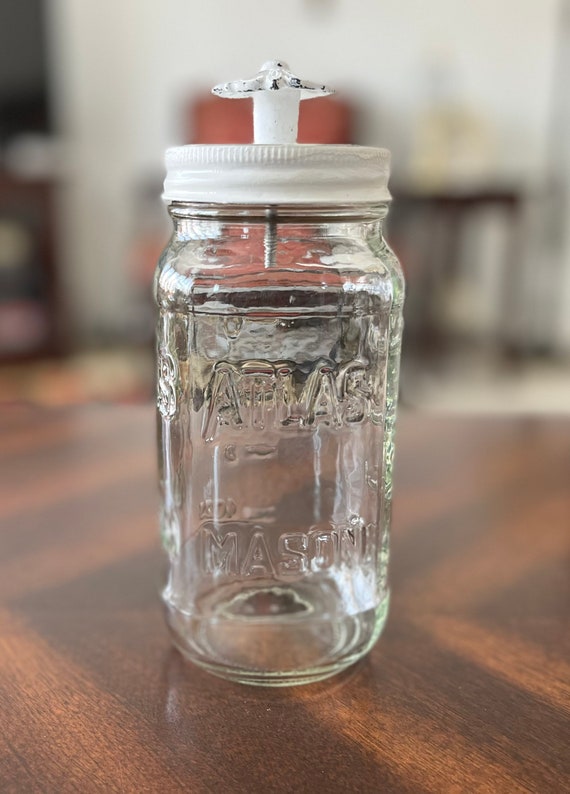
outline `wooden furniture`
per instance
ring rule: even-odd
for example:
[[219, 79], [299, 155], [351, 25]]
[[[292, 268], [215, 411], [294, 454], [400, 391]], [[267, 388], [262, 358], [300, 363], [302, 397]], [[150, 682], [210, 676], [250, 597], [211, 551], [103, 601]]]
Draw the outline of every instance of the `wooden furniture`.
[[14, 406], [0, 413], [0, 789], [3, 793], [64, 792], [254, 792], [371, 792], [469, 792], [561, 794], [570, 790], [569, 659], [570, 421], [563, 419], [490, 419], [403, 415], [400, 420], [394, 516], [391, 613], [385, 634], [368, 658], [337, 678], [309, 687], [267, 691], [227, 683], [185, 663], [169, 643], [159, 606], [160, 554], [157, 543], [153, 411], [148, 407], [105, 407], [51, 411]]
[[518, 316], [527, 307], [519, 305], [525, 277], [521, 263], [524, 195], [514, 188], [485, 188], [460, 191], [435, 191], [417, 192], [397, 185], [392, 188], [394, 200], [388, 218], [388, 237], [403, 264], [408, 286], [405, 313], [407, 344], [423, 353], [443, 353], [457, 330], [448, 326], [448, 319], [442, 315], [442, 295], [460, 276], [461, 266], [478, 267], [477, 257], [482, 257], [483, 246], [472, 233], [472, 225], [485, 213], [493, 212], [504, 226], [505, 236], [504, 250], [499, 247], [496, 284], [497, 296], [487, 294], [487, 301], [500, 307], [500, 316], [493, 331], [486, 328], [484, 335], [486, 341], [494, 334], [492, 341], [504, 352], [524, 350], [526, 342], [517, 326]]
[[0, 173], [0, 363], [57, 355], [61, 350], [64, 311], [55, 259], [55, 218], [56, 186], [48, 180], [24, 180]]

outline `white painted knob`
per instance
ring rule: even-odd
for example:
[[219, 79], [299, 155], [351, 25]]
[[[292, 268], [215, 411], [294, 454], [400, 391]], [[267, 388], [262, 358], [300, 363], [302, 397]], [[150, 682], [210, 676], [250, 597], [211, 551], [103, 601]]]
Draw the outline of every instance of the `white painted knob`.
[[235, 99], [253, 98], [254, 132], [254, 144], [282, 144], [295, 143], [297, 139], [299, 104], [300, 100], [329, 95], [335, 92], [323, 85], [302, 80], [291, 73], [287, 63], [280, 61], [270, 61], [263, 64], [258, 74], [253, 79], [233, 81], [217, 85], [212, 89], [212, 93], [224, 98]]

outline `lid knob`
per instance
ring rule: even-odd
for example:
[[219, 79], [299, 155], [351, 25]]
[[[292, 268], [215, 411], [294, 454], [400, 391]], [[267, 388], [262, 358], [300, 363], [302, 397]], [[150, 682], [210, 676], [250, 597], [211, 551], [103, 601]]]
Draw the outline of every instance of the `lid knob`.
[[323, 85], [303, 80], [292, 74], [286, 62], [274, 60], [263, 64], [258, 74], [252, 79], [232, 81], [215, 86], [211, 92], [223, 98], [236, 99], [253, 98], [254, 132], [254, 144], [280, 144], [295, 143], [297, 139], [299, 104], [300, 100], [329, 95], [335, 91]]

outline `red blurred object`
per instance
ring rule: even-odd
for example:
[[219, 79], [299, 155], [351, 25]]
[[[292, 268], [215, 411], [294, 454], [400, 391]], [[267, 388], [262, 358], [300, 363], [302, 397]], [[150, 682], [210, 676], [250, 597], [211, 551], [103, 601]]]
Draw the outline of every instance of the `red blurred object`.
[[[185, 112], [185, 139], [186, 143], [247, 144], [253, 142], [253, 115], [252, 100], [226, 100], [213, 95], [204, 95], [190, 104]], [[333, 96], [327, 96], [300, 103], [298, 143], [338, 144], [353, 143], [353, 110], [348, 103]]]

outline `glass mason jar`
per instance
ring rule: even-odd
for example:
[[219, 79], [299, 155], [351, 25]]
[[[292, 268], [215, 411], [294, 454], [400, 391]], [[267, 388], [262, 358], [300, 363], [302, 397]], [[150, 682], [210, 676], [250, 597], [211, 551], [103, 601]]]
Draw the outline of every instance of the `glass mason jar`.
[[389, 595], [387, 577], [394, 440], [404, 289], [401, 267], [381, 234], [388, 203], [259, 205], [174, 201], [169, 206], [175, 232], [159, 263], [154, 287], [158, 306], [158, 400], [162, 541], [168, 556], [168, 580], [163, 592], [168, 624], [176, 645], [187, 658], [219, 675], [245, 683], [279, 685], [311, 682], [338, 672], [364, 655], [379, 637], [386, 619]]

